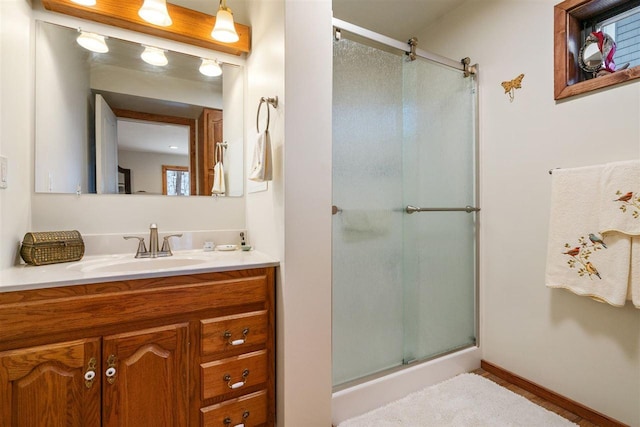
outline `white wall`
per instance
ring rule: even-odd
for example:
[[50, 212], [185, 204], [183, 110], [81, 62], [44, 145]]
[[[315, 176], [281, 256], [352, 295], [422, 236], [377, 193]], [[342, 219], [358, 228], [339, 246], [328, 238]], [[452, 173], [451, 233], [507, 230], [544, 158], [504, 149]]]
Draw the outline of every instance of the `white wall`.
[[252, 52], [248, 58], [248, 87], [246, 117], [247, 136], [255, 138], [255, 116], [260, 97], [279, 97], [279, 107], [271, 112], [270, 130], [274, 157], [274, 181], [269, 183], [267, 191], [247, 194], [247, 227], [250, 231], [249, 241], [259, 249], [280, 258], [282, 263], [278, 276], [277, 304], [278, 310], [277, 378], [278, 426], [328, 427], [331, 421], [331, 221], [329, 208], [331, 203], [331, 5], [329, 0], [265, 1], [249, 1], [249, 12], [253, 38]]
[[97, 63], [92, 66], [90, 84], [92, 89], [126, 94], [143, 97], [170, 101], [221, 109], [223, 105], [222, 96], [222, 89], [220, 85], [165, 76], [158, 74]]
[[242, 195], [244, 190], [244, 150], [245, 132], [244, 125], [245, 105], [244, 100], [245, 96], [244, 91], [245, 84], [244, 79], [244, 68], [223, 64], [223, 81], [222, 85], [223, 101], [223, 130], [224, 140], [228, 145], [225, 151], [224, 163], [225, 169], [227, 195], [232, 196]]
[[165, 165], [189, 167], [189, 157], [185, 156], [159, 153], [144, 152], [125, 150], [118, 150], [118, 160], [119, 166], [127, 169], [131, 169], [131, 178], [132, 194], [142, 191], [148, 194], [155, 194], [162, 195], [162, 166]]
[[33, 159], [31, 148], [33, 137], [33, 89], [33, 68], [31, 35], [32, 31], [31, 12], [29, 5], [25, 0], [1, 0], [0, 5], [0, 55], [2, 59], [0, 63], [0, 155], [7, 157], [9, 172], [7, 189], [0, 189], [0, 269], [10, 266], [18, 259], [19, 243], [30, 226], [31, 218], [30, 194], [33, 187], [33, 170], [31, 166]]
[[78, 187], [84, 192], [88, 191], [87, 184], [87, 169], [89, 126], [87, 122], [92, 113], [89, 80], [88, 51], [81, 49], [68, 49], [69, 44], [74, 42], [73, 37], [66, 33], [61, 33], [57, 27], [35, 26], [36, 38], [38, 42], [36, 46], [35, 73], [36, 84], [35, 112], [36, 118], [35, 137], [38, 141], [35, 153], [35, 160], [39, 167], [35, 169], [35, 181], [36, 191], [59, 193], [75, 193]]
[[[560, 167], [566, 168], [640, 157], [640, 84], [636, 82], [556, 103], [553, 99], [553, 7], [557, 0], [502, 1], [469, 1], [418, 36], [422, 48], [453, 58], [469, 57], [480, 65], [481, 219], [481, 343], [483, 358], [603, 413], [634, 426], [640, 426], [640, 311], [630, 306], [616, 308], [564, 291], [545, 288], [544, 282], [550, 189], [549, 169]], [[526, 74], [511, 104], [500, 83], [514, 78], [520, 73]]]

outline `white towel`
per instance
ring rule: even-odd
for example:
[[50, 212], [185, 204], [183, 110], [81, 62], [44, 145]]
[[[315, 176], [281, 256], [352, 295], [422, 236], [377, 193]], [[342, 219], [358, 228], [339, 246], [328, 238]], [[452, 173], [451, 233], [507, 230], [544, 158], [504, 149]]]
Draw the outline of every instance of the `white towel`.
[[640, 160], [635, 160], [605, 164], [601, 180], [600, 211], [600, 220], [599, 229], [601, 233], [618, 232], [631, 236], [640, 236]]
[[213, 183], [211, 191], [212, 195], [216, 196], [225, 195], [226, 191], [226, 186], [223, 163], [224, 149], [222, 145], [216, 144], [214, 159], [215, 166], [214, 167], [214, 172]]
[[220, 161], [215, 164], [214, 169], [213, 185], [211, 191], [213, 195], [225, 195], [226, 191], [226, 185], [225, 180], [223, 163]]
[[251, 169], [249, 173], [249, 179], [255, 181], [259, 182], [272, 180], [272, 159], [270, 135], [267, 129], [264, 132], [259, 134], [256, 141]]
[[598, 234], [600, 217], [599, 213], [600, 181], [604, 166], [591, 166], [579, 168], [554, 170], [552, 178], [552, 193], [546, 271], [546, 286], [553, 288], [565, 288], [579, 295], [588, 296], [615, 306], [624, 306], [628, 291], [630, 268], [631, 240], [626, 236], [615, 234], [604, 236]]

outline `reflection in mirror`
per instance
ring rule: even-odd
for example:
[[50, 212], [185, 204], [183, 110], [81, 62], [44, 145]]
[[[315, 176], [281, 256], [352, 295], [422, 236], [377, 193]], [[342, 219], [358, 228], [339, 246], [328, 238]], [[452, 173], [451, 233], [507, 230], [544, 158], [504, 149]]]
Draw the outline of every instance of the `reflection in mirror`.
[[79, 32], [75, 29], [38, 21], [36, 27], [36, 51], [35, 192], [62, 193], [212, 195], [215, 144], [227, 142], [223, 157], [227, 196], [242, 196], [243, 189], [243, 69], [237, 66], [222, 64], [222, 76], [204, 75], [198, 70], [203, 62], [201, 58], [175, 52], [164, 51], [169, 64], [163, 67], [146, 64], [139, 56], [145, 48], [139, 44], [107, 37], [108, 53], [94, 53], [83, 48], [76, 42]]

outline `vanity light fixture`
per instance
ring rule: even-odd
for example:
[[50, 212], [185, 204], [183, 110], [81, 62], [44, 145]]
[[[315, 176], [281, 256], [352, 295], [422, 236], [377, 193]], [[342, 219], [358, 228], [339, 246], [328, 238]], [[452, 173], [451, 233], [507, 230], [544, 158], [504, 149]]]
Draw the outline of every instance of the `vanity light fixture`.
[[234, 43], [238, 41], [239, 37], [236, 31], [231, 9], [227, 7], [226, 0], [220, 0], [220, 5], [217, 13], [214, 27], [211, 34], [212, 38], [218, 41], [226, 43]]
[[100, 35], [95, 33], [86, 32], [79, 29], [80, 34], [76, 40], [78, 44], [84, 48], [93, 52], [100, 53], [105, 53], [109, 51], [109, 49], [105, 41], [105, 36]]
[[163, 66], [167, 65], [168, 61], [164, 53], [165, 51], [159, 48], [148, 46], [144, 46], [145, 48], [141, 55], [142, 59], [149, 64], [157, 66]]
[[216, 60], [202, 58], [202, 63], [199, 69], [200, 73], [206, 76], [215, 77], [222, 75], [222, 70], [219, 64]]
[[85, 6], [95, 6], [96, 4], [96, 0], [70, 0], [73, 1], [75, 3]]
[[167, 8], [166, 0], [144, 0], [143, 6], [139, 9], [138, 14], [144, 20], [155, 25], [165, 27], [172, 25], [172, 21], [169, 15]]

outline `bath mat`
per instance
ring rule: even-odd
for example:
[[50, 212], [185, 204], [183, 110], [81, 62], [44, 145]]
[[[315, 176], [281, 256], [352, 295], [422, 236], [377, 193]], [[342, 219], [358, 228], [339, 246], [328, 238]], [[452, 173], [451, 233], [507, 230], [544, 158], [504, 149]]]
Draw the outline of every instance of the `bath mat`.
[[397, 401], [341, 423], [337, 427], [389, 427], [393, 426], [412, 427], [487, 427], [491, 426], [554, 427], [576, 426], [577, 425], [537, 405], [499, 385], [476, 374], [463, 374], [409, 395]]

